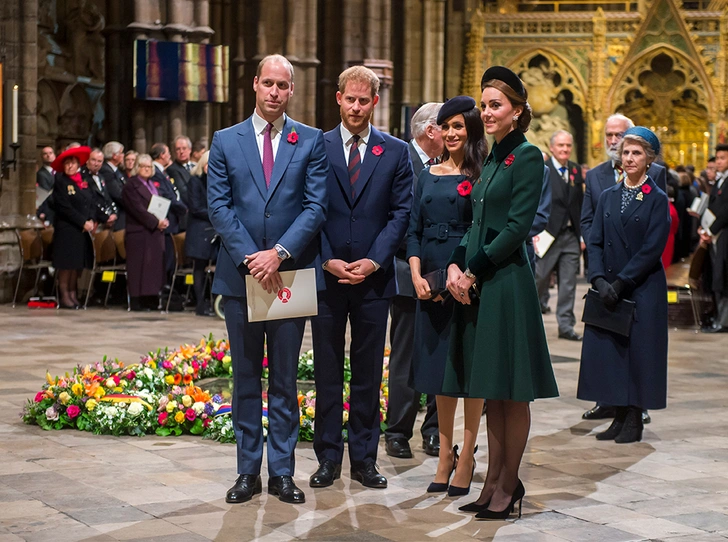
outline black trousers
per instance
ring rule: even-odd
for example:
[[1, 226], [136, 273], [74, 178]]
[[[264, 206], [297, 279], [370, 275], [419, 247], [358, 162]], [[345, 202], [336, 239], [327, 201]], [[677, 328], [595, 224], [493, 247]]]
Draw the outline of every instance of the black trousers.
[[[390, 311], [391, 319], [390, 336], [391, 352], [389, 362], [389, 400], [387, 414], [387, 428], [385, 432], [385, 439], [401, 438], [412, 439], [413, 429], [420, 406], [421, 394], [408, 386], [411, 368], [414, 342], [415, 319], [417, 304], [416, 299], [405, 296], [395, 296]], [[427, 410], [424, 421], [420, 429], [423, 439], [439, 433], [435, 395], [427, 395]]]

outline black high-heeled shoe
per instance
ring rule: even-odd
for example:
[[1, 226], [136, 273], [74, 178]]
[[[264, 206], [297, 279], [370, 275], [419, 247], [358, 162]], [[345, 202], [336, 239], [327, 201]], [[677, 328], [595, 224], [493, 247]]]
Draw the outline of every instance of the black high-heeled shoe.
[[438, 483], [434, 482], [430, 483], [426, 491], [426, 492], [431, 493], [437, 493], [444, 492], [448, 491], [449, 484], [449, 480], [456, 468], [459, 459], [458, 450], [458, 445], [453, 445], [453, 452], [454, 456], [452, 469], [448, 476], [448, 481], [444, 483]]
[[459, 507], [458, 510], [465, 512], [473, 512], [478, 513], [482, 511], [487, 509], [490, 503], [490, 499], [487, 502], [481, 505], [476, 503], [478, 502], [476, 501]]
[[521, 518], [522, 512], [522, 501], [525, 494], [525, 488], [519, 478], [518, 484], [512, 496], [511, 501], [505, 509], [501, 511], [495, 511], [488, 509], [486, 509], [476, 514], [475, 519], [493, 520], [506, 520], [515, 510], [515, 503], [519, 502], [519, 509], [518, 518]]
[[[447, 491], [449, 497], [457, 497], [466, 495], [469, 493], [476, 466], [476, 462], [473, 456], [473, 465], [471, 472], [471, 477], [467, 487], [463, 488], [458, 486], [450, 485]], [[478, 451], [478, 446], [476, 445], [473, 452], [473, 455]]]

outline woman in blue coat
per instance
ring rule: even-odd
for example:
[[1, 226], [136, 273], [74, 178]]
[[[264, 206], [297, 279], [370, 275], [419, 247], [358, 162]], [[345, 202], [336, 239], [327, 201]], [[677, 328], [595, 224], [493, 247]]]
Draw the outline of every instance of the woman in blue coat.
[[641, 414], [642, 409], [662, 409], [666, 407], [668, 330], [666, 279], [661, 257], [670, 229], [668, 197], [645, 172], [660, 152], [660, 141], [653, 132], [643, 127], [634, 127], [626, 131], [619, 151], [627, 177], [624, 182], [604, 191], [599, 199], [588, 244], [589, 280], [606, 306], [614, 306], [622, 299], [633, 300], [636, 305], [630, 336], [626, 337], [591, 325], [585, 325], [577, 398], [617, 406], [617, 414], [608, 429], [596, 435], [597, 440], [614, 440], [619, 443], [641, 441], [643, 426]]

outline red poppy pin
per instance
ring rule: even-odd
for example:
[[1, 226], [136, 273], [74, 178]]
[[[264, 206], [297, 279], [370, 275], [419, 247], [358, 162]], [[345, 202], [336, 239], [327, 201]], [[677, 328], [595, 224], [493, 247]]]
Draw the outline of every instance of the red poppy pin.
[[515, 160], [515, 156], [513, 154], [509, 154], [505, 159], [504, 163], [506, 168], [510, 166], [514, 161]]
[[160, 187], [160, 183], [156, 181], [153, 182], [153, 183], [156, 188], [159, 188]]
[[575, 179], [574, 173], [570, 175], [570, 180], [572, 184], [574, 183]]
[[383, 148], [379, 145], [377, 145], [372, 148], [372, 152], [375, 156], [379, 156], [384, 152]]
[[573, 167], [572, 170], [572, 172], [574, 175], [577, 174], [577, 170], [576, 167]]
[[88, 187], [88, 182], [84, 181], [80, 185], [82, 189], [87, 189]]
[[648, 194], [651, 192], [651, 188], [649, 185], [645, 184], [642, 187], [642, 191], [644, 194]]
[[297, 143], [298, 139], [298, 135], [295, 129], [295, 127], [293, 127], [287, 137], [288, 144], [289, 143], [294, 145]]
[[472, 184], [469, 180], [465, 180], [458, 184], [457, 189], [459, 196], [466, 197], [470, 195], [472, 191]]

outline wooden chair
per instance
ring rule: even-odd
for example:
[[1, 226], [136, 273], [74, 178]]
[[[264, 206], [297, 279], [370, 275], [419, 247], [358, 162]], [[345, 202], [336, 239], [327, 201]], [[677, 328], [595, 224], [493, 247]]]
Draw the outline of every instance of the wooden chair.
[[[105, 229], [101, 229], [91, 235], [94, 255], [94, 264], [91, 270], [89, 285], [86, 294], [84, 309], [86, 309], [88, 304], [89, 298], [94, 286], [94, 279], [96, 274], [108, 271], [117, 273], [121, 273], [126, 277], [126, 267], [124, 263], [117, 263], [117, 256], [119, 252], [117, 248], [116, 240], [111, 230]], [[108, 282], [107, 289], [103, 306], [107, 306], [109, 296], [112, 282]], [[129, 305], [129, 298], [127, 293], [127, 299]]]
[[[166, 312], [169, 312], [169, 308], [174, 289], [177, 276], [186, 276], [193, 273], [193, 268], [185, 265], [185, 261], [186, 257], [184, 248], [186, 236], [185, 231], [177, 234], [173, 234], [172, 237], [175, 255], [175, 267], [168, 297], [165, 309]], [[187, 292], [189, 298], [189, 286]]]
[[[15, 232], [18, 244], [20, 255], [20, 266], [12, 306], [15, 307], [24, 270], [35, 270], [36, 274], [34, 283], [33, 292], [37, 294], [41, 274], [41, 270], [50, 268], [53, 263], [49, 260], [44, 258], [44, 247], [42, 230], [32, 229], [16, 229]], [[46, 237], [49, 235], [52, 240], [52, 230]]]

